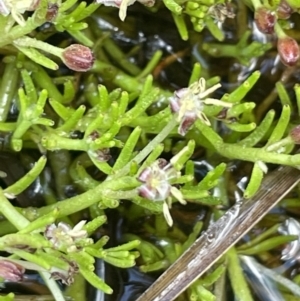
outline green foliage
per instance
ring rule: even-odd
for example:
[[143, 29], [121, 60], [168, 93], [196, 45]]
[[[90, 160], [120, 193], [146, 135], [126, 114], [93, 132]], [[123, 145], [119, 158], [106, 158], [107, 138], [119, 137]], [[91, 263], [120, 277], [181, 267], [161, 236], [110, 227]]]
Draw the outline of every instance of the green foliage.
[[[168, 58], [162, 63], [163, 49], [156, 49], [143, 67], [137, 66], [134, 47], [126, 54], [113, 37], [100, 29], [96, 20], [110, 16], [110, 10], [105, 10], [99, 1], [89, 4], [77, 0], [53, 1], [41, 0], [32, 13], [0, 15], [0, 49], [4, 59], [0, 64], [0, 135], [3, 151], [24, 155], [28, 150], [40, 154], [28, 166], [26, 174], [0, 189], [0, 251], [10, 253], [9, 262], [40, 273], [57, 301], [63, 301], [65, 297], [54, 280], [58, 278], [70, 285], [76, 272], [90, 284], [110, 295], [113, 290], [94, 271], [95, 260], [100, 259], [119, 268], [130, 268], [137, 264], [142, 272], [164, 271], [192, 245], [219, 208], [229, 206], [229, 171], [233, 162], [250, 162], [250, 169], [242, 175], [248, 179], [243, 192], [244, 198], [251, 198], [258, 190], [268, 169], [267, 163], [300, 166], [300, 155], [292, 153], [297, 142], [290, 132], [299, 122], [300, 102], [299, 84], [294, 87], [295, 98], [286, 83], [293, 72], [285, 72], [280, 80], [274, 74], [274, 89], [264, 100], [252, 93], [265, 75], [250, 66], [274, 47], [271, 43], [255, 41], [246, 25], [241, 23], [241, 32], [237, 32], [235, 41], [228, 41], [223, 24], [226, 18], [234, 18], [232, 2], [220, 0], [165, 0], [155, 5], [151, 13], [165, 6], [172, 17], [182, 39], [191, 43], [195, 57], [223, 58], [228, 57], [242, 69], [248, 67], [249, 76], [241, 81], [231, 73], [214, 72], [207, 67], [206, 60], [193, 64], [187, 87], [182, 86], [174, 94], [156, 80], [156, 71], [169, 65]], [[264, 254], [296, 239], [295, 235], [277, 235], [279, 224], [275, 224], [248, 242], [233, 248], [203, 277], [194, 282], [186, 293], [189, 300], [216, 300], [212, 287], [228, 273], [236, 299], [253, 300], [242, 271], [238, 256]], [[106, 209], [114, 210], [132, 224], [138, 223], [143, 231], [130, 231], [122, 236], [123, 244], [106, 248], [109, 237], [104, 235], [99, 238], [97, 231], [107, 222]], [[71, 42], [86, 46], [95, 57], [90, 60], [91, 66], [85, 70], [66, 71], [64, 64], [70, 68], [65, 55]], [[20, 197], [34, 181], [39, 181], [43, 191], [44, 204], [40, 207], [19, 208], [8, 200]], [[176, 211], [183, 211], [189, 208], [201, 208], [205, 216], [204, 221], [194, 220], [192, 230], [187, 234], [182, 231]], [[61, 222], [66, 224], [69, 241], [54, 241], [47, 233], [52, 226], [58, 228]], [[255, 10], [258, 1], [241, 1], [238, 5], [242, 12], [246, 10], [245, 3]], [[283, 203], [286, 208], [296, 208], [298, 199], [294, 196]], [[78, 62], [85, 63], [86, 55], [75, 54], [70, 63]], [[73, 186], [77, 193], [73, 196], [68, 195], [65, 188]], [[275, 12], [278, 8], [279, 2], [265, 3]], [[199, 166], [208, 168], [199, 180]], [[203, 28], [208, 28], [210, 39], [204, 38]], [[175, 222], [170, 230], [168, 224], [172, 215]], [[232, 85], [221, 85], [228, 76]], [[13, 293], [0, 299], [13, 300]], [[17, 117], [12, 118], [12, 108], [17, 112]], [[0, 276], [1, 266], [6, 258], [0, 257]], [[201, 43], [191, 41], [201, 36]], [[234, 277], [239, 277], [240, 283], [234, 283]], [[53, 178], [49, 184], [49, 168]], [[274, 107], [273, 103], [277, 98], [279, 103]]]

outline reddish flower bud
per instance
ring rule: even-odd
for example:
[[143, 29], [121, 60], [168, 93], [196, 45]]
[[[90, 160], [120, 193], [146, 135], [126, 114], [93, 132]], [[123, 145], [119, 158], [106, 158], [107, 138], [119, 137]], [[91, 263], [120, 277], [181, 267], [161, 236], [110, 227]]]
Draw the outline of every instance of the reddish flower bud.
[[288, 19], [291, 15], [293, 13], [293, 9], [291, 7], [285, 0], [281, 0], [280, 4], [278, 6], [277, 11], [277, 15], [279, 19]]
[[80, 72], [85, 72], [91, 69], [93, 65], [94, 61], [94, 56], [92, 52], [88, 47], [78, 44], [73, 44], [68, 47], [63, 51], [62, 55], [62, 59], [64, 63], [69, 69]]
[[299, 46], [298, 45], [295, 39], [292, 38], [287, 36], [288, 37], [280, 38], [278, 39], [277, 46], [278, 52], [280, 56], [282, 63], [286, 65], [287, 66], [294, 66], [297, 62], [299, 58], [300, 54]]
[[299, 125], [295, 127], [290, 131], [290, 136], [295, 144], [300, 144], [300, 125]]
[[4, 280], [10, 281], [17, 282], [22, 280], [25, 269], [21, 266], [7, 260], [1, 260], [0, 263], [0, 277], [6, 279]]
[[271, 11], [265, 7], [259, 7], [255, 12], [255, 22], [258, 28], [261, 32], [266, 34], [270, 34], [274, 33], [274, 26], [276, 22], [276, 17], [275, 13]]

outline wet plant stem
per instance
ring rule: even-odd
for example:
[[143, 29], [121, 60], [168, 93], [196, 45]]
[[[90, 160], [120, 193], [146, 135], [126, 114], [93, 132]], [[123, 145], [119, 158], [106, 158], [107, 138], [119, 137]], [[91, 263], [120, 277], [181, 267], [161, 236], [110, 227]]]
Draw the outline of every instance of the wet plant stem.
[[113, 176], [114, 178], [122, 176], [128, 173], [130, 169], [132, 162], [134, 162], [137, 164], [141, 163], [154, 149], [157, 145], [158, 145], [170, 134], [172, 130], [176, 127], [177, 123], [176, 117], [173, 117], [163, 129], [153, 140], [149, 142], [145, 148], [130, 162], [126, 165], [118, 172]]
[[120, 192], [124, 189], [132, 188], [136, 187], [138, 183], [137, 180], [131, 177], [123, 177], [130, 171], [130, 167], [133, 161], [137, 164], [141, 163], [153, 150], [158, 145], [167, 137], [177, 124], [176, 118], [174, 116], [164, 128], [141, 152], [131, 161], [115, 174], [107, 178], [108, 179], [94, 188], [89, 190], [78, 196], [67, 199], [56, 204], [54, 204], [33, 210], [29, 208], [22, 211], [29, 220], [33, 220], [40, 216], [48, 213], [57, 208], [59, 212], [59, 217], [63, 217], [74, 213], [89, 207], [94, 204], [101, 201], [102, 197], [114, 197], [114, 193], [119, 198], [124, 197], [124, 193], [131, 197], [135, 196], [137, 192], [133, 191], [125, 192], [120, 195], [117, 191], [119, 188]]
[[291, 155], [268, 151], [262, 148], [247, 147], [235, 144], [224, 143], [222, 139], [213, 129], [199, 121], [197, 121], [196, 126], [202, 133], [216, 150], [221, 155], [228, 158], [232, 158], [245, 161], [249, 161], [253, 162], [262, 161], [266, 163], [271, 163], [281, 165], [287, 165], [291, 166], [300, 165], [300, 154]]
[[17, 89], [18, 75], [15, 62], [11, 62], [13, 63], [8, 63], [5, 65], [4, 74], [3, 72], [0, 88], [0, 122], [2, 122], [6, 121], [16, 89]]
[[29, 222], [23, 215], [18, 212], [15, 208], [8, 200], [5, 196], [2, 189], [0, 187], [0, 212], [5, 216], [7, 220], [19, 230], [25, 227], [29, 224]]
[[[250, 301], [254, 301], [251, 295], [251, 293], [244, 276], [242, 268], [236, 251], [235, 248], [231, 248], [231, 249], [227, 251], [226, 255], [228, 264], [228, 269], [230, 281], [235, 295], [236, 300]], [[236, 279], [240, 279], [237, 282]]]

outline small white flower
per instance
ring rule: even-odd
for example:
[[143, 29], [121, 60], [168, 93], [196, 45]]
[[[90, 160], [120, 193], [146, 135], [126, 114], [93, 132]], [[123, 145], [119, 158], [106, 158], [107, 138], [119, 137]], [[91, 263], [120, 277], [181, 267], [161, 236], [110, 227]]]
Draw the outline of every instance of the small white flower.
[[170, 214], [169, 209], [171, 205], [171, 196], [175, 197], [181, 204], [186, 204], [186, 202], [183, 198], [182, 193], [175, 187], [170, 184], [170, 180], [180, 177], [180, 172], [176, 171], [174, 167], [164, 159], [159, 159], [150, 166], [144, 169], [137, 178], [143, 183], [138, 189], [139, 195], [150, 200], [155, 201], [164, 201], [163, 208], [163, 213], [166, 220], [169, 226], [172, 226], [173, 222], [172, 218]]
[[35, 10], [40, 0], [0, 0], [0, 14], [6, 16], [10, 14], [11, 14], [14, 19], [19, 25], [24, 26], [25, 24], [24, 18], [23, 18], [22, 14], [26, 11], [31, 11]]
[[84, 219], [72, 228], [71, 226], [63, 222], [59, 222], [58, 225], [52, 224], [47, 227], [44, 234], [47, 239], [52, 243], [54, 248], [58, 249], [65, 248], [70, 252], [73, 252], [77, 250], [76, 242], [77, 243], [84, 240], [87, 242], [89, 242], [87, 231], [82, 228], [86, 222]]
[[156, 0], [96, 0], [96, 2], [102, 4], [106, 6], [111, 6], [118, 7], [119, 9], [119, 16], [122, 21], [124, 21], [126, 17], [127, 11], [127, 7], [135, 3], [136, 1], [141, 3], [146, 6], [150, 7], [154, 5], [155, 1]]
[[170, 106], [173, 113], [178, 113], [177, 120], [180, 124], [178, 131], [179, 134], [184, 136], [197, 119], [199, 119], [206, 124], [210, 126], [210, 122], [206, 116], [203, 111], [205, 105], [215, 105], [225, 107], [231, 107], [233, 104], [216, 99], [211, 98], [207, 98], [207, 96], [222, 86], [217, 84], [206, 90], [206, 82], [204, 78], [200, 78], [198, 82], [193, 83], [190, 87], [181, 89], [177, 91], [175, 91], [174, 96], [170, 98]]

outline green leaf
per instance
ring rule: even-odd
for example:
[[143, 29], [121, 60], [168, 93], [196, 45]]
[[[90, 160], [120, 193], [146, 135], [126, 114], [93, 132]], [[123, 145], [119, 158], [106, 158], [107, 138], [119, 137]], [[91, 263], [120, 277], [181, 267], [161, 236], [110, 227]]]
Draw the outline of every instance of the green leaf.
[[129, 137], [128, 137], [126, 142], [114, 165], [113, 167], [113, 171], [115, 171], [124, 167], [129, 161], [132, 157], [134, 149], [140, 137], [142, 131], [141, 130], [139, 127], [136, 127], [132, 132]]
[[53, 61], [42, 54], [37, 50], [36, 49], [27, 47], [19, 46], [16, 44], [15, 43], [16, 48], [17, 48], [29, 58], [36, 63], [41, 65], [52, 70], [56, 70], [58, 69], [58, 65]]

